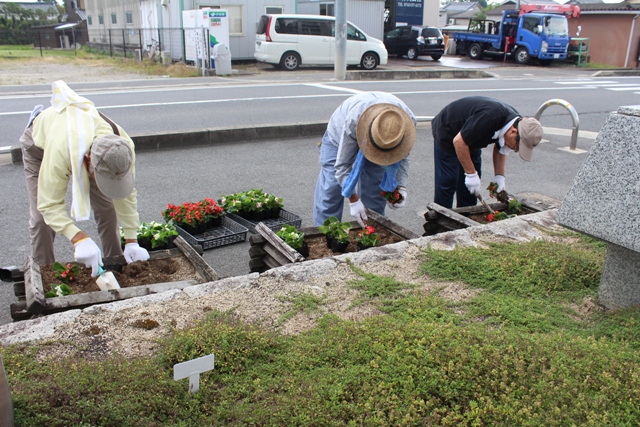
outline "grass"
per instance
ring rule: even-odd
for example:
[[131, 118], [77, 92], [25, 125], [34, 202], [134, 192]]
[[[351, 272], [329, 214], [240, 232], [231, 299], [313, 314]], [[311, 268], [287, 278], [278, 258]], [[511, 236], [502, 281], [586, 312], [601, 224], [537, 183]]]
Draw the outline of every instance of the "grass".
[[[287, 336], [240, 321], [233, 313], [212, 312], [207, 320], [187, 330], [179, 330], [162, 342], [158, 357], [130, 361], [116, 356], [97, 362], [73, 358], [40, 362], [36, 356], [40, 345], [18, 345], [1, 349], [14, 401], [17, 426], [250, 426], [391, 426], [637, 426], [640, 415], [640, 310], [636, 308], [615, 312], [597, 312], [585, 315], [570, 307], [595, 296], [605, 251], [601, 244], [585, 239], [568, 246], [545, 242], [464, 249], [449, 252], [425, 251], [422, 270], [445, 281], [463, 281], [467, 286], [478, 289], [478, 295], [466, 301], [454, 303], [387, 278], [376, 276], [351, 267], [360, 277], [350, 283], [370, 303], [378, 305], [384, 314], [357, 321], [341, 320], [331, 313], [322, 317], [315, 328], [297, 336]], [[200, 392], [189, 395], [187, 380], [172, 381], [173, 364], [214, 353], [216, 357], [216, 369], [200, 376]], [[321, 298], [299, 293], [286, 300], [291, 312], [315, 311], [322, 303]]]
[[112, 67], [126, 72], [166, 76], [178, 78], [201, 76], [202, 71], [193, 67], [188, 67], [180, 63], [166, 65], [148, 60], [141, 62], [133, 59], [114, 56], [110, 56], [108, 52], [100, 52], [82, 48], [75, 51], [44, 49], [35, 49], [31, 46], [4, 45], [0, 47], [0, 67], [7, 66], [18, 61], [27, 61], [82, 65], [89, 65], [93, 67]]
[[308, 314], [319, 310], [320, 306], [324, 304], [326, 298], [317, 296], [307, 292], [302, 292], [292, 295], [279, 296], [277, 299], [282, 302], [288, 303], [288, 306], [284, 314], [280, 317], [276, 323], [277, 326], [287, 321], [299, 313], [306, 313]]

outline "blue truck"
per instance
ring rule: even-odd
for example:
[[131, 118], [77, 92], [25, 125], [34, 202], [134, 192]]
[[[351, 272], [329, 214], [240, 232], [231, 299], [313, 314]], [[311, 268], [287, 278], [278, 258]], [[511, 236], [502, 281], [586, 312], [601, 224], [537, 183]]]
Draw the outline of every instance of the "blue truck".
[[571, 39], [569, 32], [567, 17], [578, 17], [580, 12], [579, 5], [554, 5], [548, 4], [542, 5], [528, 4], [523, 6], [518, 10], [503, 10], [502, 21], [497, 21], [482, 19], [471, 19], [467, 32], [454, 32], [453, 37], [456, 44], [456, 55], [467, 55], [472, 59], [481, 59], [485, 56], [493, 56], [513, 59], [517, 64], [528, 64], [532, 58], [537, 58], [539, 65], [549, 65], [555, 60], [566, 60], [568, 47]]

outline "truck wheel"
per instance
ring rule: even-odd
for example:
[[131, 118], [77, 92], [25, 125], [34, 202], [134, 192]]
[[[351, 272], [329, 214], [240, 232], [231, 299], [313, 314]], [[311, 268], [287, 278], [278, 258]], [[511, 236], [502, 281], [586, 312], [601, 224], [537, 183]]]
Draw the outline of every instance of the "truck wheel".
[[360, 64], [363, 69], [368, 70], [374, 70], [377, 66], [379, 64], [379, 60], [378, 55], [372, 52], [366, 52], [362, 57], [361, 62]]
[[441, 55], [431, 55], [431, 56], [433, 60], [434, 61], [438, 61], [441, 57]]
[[524, 65], [528, 64], [530, 60], [530, 56], [526, 47], [520, 47], [516, 50], [515, 55], [515, 62], [519, 64]]
[[477, 43], [474, 43], [470, 45], [469, 50], [469, 57], [472, 59], [478, 60], [482, 59], [483, 55], [483, 49], [481, 45]]
[[281, 57], [280, 67], [288, 71], [293, 71], [299, 68], [301, 60], [299, 55], [295, 52], [287, 52]]
[[411, 60], [417, 60], [417, 59], [419, 55], [417, 49], [413, 47], [409, 47], [407, 51], [407, 58]]

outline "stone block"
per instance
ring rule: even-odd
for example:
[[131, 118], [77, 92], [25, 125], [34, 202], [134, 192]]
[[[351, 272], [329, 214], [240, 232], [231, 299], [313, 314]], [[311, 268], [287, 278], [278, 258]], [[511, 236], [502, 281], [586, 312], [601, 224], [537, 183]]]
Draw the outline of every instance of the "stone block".
[[599, 302], [612, 310], [640, 304], [640, 210], [640, 111], [640, 106], [619, 107], [617, 112], [611, 113], [602, 128], [592, 149], [577, 175], [572, 186], [559, 209], [556, 219], [558, 224], [608, 242], [608, 247], [599, 288]]
[[559, 224], [569, 228], [640, 253], [640, 176], [640, 118], [637, 114], [640, 110], [640, 106], [634, 107], [622, 107], [616, 112], [611, 114], [603, 126], [592, 149], [573, 182], [572, 186], [558, 211], [557, 220]]
[[630, 306], [640, 306], [640, 283], [638, 278], [640, 277], [640, 253], [633, 251], [614, 244], [608, 244], [607, 253], [598, 292], [599, 303], [610, 309], [618, 309]]

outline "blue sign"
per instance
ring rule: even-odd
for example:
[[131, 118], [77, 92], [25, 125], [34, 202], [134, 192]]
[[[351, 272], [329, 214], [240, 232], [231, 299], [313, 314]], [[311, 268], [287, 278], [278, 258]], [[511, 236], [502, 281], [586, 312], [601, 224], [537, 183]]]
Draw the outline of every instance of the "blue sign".
[[396, 23], [405, 23], [408, 25], [423, 25], [423, 16], [424, 0], [397, 0], [395, 20]]

